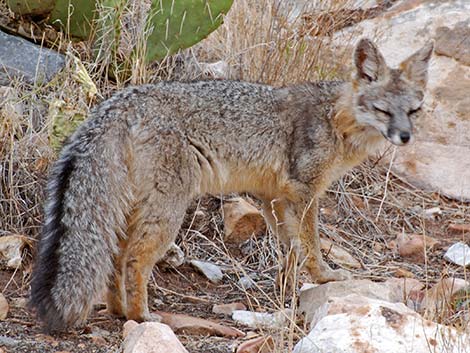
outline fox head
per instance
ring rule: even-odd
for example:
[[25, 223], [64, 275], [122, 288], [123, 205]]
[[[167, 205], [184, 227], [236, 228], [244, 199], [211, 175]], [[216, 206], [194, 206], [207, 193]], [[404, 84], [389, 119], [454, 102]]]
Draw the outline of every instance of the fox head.
[[413, 136], [413, 119], [419, 112], [423, 102], [424, 92], [427, 82], [428, 65], [433, 49], [433, 43], [430, 42], [401, 63], [397, 69], [392, 69], [387, 66], [383, 57], [376, 46], [369, 39], [361, 39], [358, 44], [353, 55], [355, 70], [353, 79], [354, 95], [354, 107], [356, 120], [358, 124], [375, 128], [388, 140], [396, 145], [404, 145], [410, 142]]

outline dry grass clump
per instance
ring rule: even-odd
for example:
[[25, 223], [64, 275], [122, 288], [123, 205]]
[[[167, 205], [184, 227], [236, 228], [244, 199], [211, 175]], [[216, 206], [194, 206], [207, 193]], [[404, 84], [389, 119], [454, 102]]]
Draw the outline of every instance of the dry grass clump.
[[[235, 2], [232, 9], [226, 18], [223, 26], [195, 49], [196, 54], [211, 59], [221, 58], [231, 65], [233, 77], [243, 80], [278, 85], [302, 81], [334, 78], [334, 62], [325, 59], [328, 37], [331, 32], [332, 25], [323, 20], [319, 12], [314, 12], [313, 5], [306, 5], [302, 13], [310, 13], [316, 17], [318, 26], [322, 28], [315, 37], [305, 35], [303, 30], [304, 21], [298, 9], [288, 2], [265, 0], [254, 2], [244, 0]], [[333, 6], [338, 9], [347, 2], [337, 1]]]

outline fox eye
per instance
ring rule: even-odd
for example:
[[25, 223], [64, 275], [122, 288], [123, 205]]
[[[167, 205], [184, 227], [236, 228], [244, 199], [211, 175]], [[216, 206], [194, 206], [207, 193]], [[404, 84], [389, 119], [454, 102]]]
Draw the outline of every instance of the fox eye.
[[421, 110], [421, 106], [419, 107], [418, 108], [409, 110], [408, 115], [412, 115], [416, 113]]
[[386, 110], [383, 109], [376, 106], [373, 106], [376, 111], [381, 113], [389, 117], [392, 117], [392, 114]]

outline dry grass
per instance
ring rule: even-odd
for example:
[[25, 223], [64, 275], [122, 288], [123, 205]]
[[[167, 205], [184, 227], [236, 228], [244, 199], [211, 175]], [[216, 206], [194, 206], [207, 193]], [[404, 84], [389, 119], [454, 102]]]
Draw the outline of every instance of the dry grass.
[[[325, 2], [313, 2], [300, 14], [284, 2], [269, 0], [252, 1], [236, 0], [222, 27], [195, 47], [147, 68], [138, 57], [127, 64], [131, 74], [127, 79], [109, 80], [107, 73], [115, 63], [108, 50], [95, 61], [91, 46], [81, 43], [71, 44], [58, 34], [49, 44], [68, 53], [67, 69], [48, 84], [40, 87], [25, 87], [18, 82], [11, 83], [18, 95], [0, 102], [0, 111], [9, 105], [21, 104], [23, 111], [18, 115], [2, 116], [0, 128], [0, 234], [19, 233], [36, 238], [41, 222], [43, 191], [48, 168], [56, 154], [48, 141], [54, 117], [60, 114], [68, 119], [87, 114], [90, 107], [129, 83], [138, 84], [167, 79], [196, 79], [204, 76], [201, 63], [223, 60], [230, 65], [230, 78], [281, 85], [308, 80], [339, 78], [345, 74], [342, 54], [328, 51], [329, 37], [335, 30], [360, 19], [357, 13], [344, 12], [346, 1], [337, 1], [325, 8]], [[467, 277], [462, 269], [443, 264], [442, 251], [428, 253], [425, 264], [414, 264], [402, 260], [393, 248], [393, 242], [400, 233], [420, 233], [446, 240], [448, 223], [470, 223], [470, 205], [418, 190], [389, 171], [388, 165], [373, 160], [350, 173], [330, 189], [321, 205], [321, 232], [351, 252], [364, 266], [354, 272], [357, 277], [378, 280], [393, 276], [398, 268], [404, 268], [429, 285], [444, 276]], [[286, 287], [280, 291], [274, 287], [280, 261], [283, 256], [278, 240], [269, 232], [262, 236], [251, 239], [240, 249], [229, 249], [223, 241], [221, 206], [223, 199], [205, 199], [193, 207], [204, 211], [205, 216], [200, 220], [190, 211], [179, 241], [187, 257], [210, 260], [222, 266], [229, 279], [226, 291], [245, 299], [253, 310], [274, 311], [290, 308], [287, 327], [279, 330], [264, 332], [273, 336], [277, 352], [291, 351], [294, 343], [306, 334], [300, 315], [296, 310], [296, 292]], [[466, 326], [468, 319], [460, 312], [453, 312], [437, 319], [443, 322]], [[97, 94], [90, 94], [90, 87], [76, 75], [81, 71], [76, 58], [80, 59], [97, 89]], [[238, 279], [246, 275], [256, 279], [256, 289], [246, 290], [238, 286]], [[443, 212], [436, 218], [428, 218], [423, 211], [438, 206]], [[187, 344], [194, 348], [194, 352], [213, 351], [188, 338]], [[158, 294], [179, 296], [159, 286], [157, 281], [152, 285]], [[308, 280], [302, 273], [298, 277], [301, 283]], [[361, 13], [364, 18], [372, 13]]]

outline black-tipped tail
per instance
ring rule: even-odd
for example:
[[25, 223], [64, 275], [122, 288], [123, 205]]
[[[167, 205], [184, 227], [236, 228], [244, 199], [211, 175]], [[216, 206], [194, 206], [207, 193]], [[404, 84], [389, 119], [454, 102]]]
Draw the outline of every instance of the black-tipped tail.
[[62, 220], [64, 213], [64, 196], [69, 184], [70, 176], [74, 168], [75, 158], [73, 155], [67, 155], [58, 160], [55, 164], [52, 171], [47, 189], [48, 198], [46, 208], [45, 224], [42, 232], [37, 255], [37, 260], [32, 274], [30, 306], [36, 308], [38, 317], [46, 326], [47, 331], [64, 329], [66, 324], [60, 310], [54, 301], [52, 291], [56, 281], [59, 265], [59, 249], [61, 237], [65, 234], [66, 230]]

